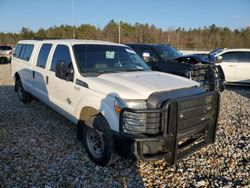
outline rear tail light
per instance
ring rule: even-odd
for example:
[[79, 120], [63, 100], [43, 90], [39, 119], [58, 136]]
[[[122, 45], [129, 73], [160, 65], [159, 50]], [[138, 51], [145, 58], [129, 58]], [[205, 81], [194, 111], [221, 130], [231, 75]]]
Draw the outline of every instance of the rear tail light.
[[13, 52], [11, 51], [9, 51], [9, 55], [12, 55]]

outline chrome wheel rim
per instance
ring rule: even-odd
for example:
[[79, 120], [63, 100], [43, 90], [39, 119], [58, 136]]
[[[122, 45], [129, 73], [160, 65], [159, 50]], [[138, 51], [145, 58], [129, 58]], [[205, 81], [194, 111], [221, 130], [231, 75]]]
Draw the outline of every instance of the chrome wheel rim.
[[96, 129], [89, 129], [87, 133], [87, 145], [90, 152], [95, 158], [101, 158], [104, 150], [104, 142], [102, 136], [100, 132], [95, 130]]

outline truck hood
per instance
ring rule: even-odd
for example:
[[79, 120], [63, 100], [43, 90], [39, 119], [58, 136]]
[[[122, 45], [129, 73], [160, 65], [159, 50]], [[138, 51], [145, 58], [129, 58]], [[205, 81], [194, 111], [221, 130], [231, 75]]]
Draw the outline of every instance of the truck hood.
[[147, 99], [151, 94], [155, 92], [177, 90], [175, 89], [187, 88], [197, 86], [199, 86], [199, 83], [182, 77], [166, 73], [159, 72], [153, 71], [146, 71], [140, 72], [127, 72], [119, 73], [103, 74], [97, 77], [85, 77], [85, 80], [88, 85], [90, 89], [103, 94], [106, 95], [119, 97], [125, 99]]

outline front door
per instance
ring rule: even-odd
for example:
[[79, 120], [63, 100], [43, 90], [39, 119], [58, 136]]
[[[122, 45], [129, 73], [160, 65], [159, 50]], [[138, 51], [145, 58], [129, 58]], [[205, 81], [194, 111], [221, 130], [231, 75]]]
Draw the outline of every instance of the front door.
[[51, 63], [49, 68], [47, 77], [46, 78], [46, 84], [47, 84], [49, 88], [50, 94], [49, 98], [55, 105], [56, 110], [67, 117], [73, 121], [72, 117], [74, 110], [76, 106], [75, 96], [74, 85], [75, 87], [74, 80], [74, 75], [72, 80], [67, 80], [61, 79], [55, 76], [56, 66], [60, 61], [63, 61], [72, 68], [72, 74], [74, 71], [72, 65], [72, 61], [69, 48], [67, 45], [57, 45], [54, 52]]

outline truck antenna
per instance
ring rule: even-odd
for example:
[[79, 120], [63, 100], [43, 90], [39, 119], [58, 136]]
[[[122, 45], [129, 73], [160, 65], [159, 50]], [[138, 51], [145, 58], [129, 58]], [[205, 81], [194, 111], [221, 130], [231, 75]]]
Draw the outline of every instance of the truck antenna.
[[72, 0], [72, 16], [73, 30], [73, 38], [77, 37], [75, 35], [75, 15], [74, 4], [74, 0]]

